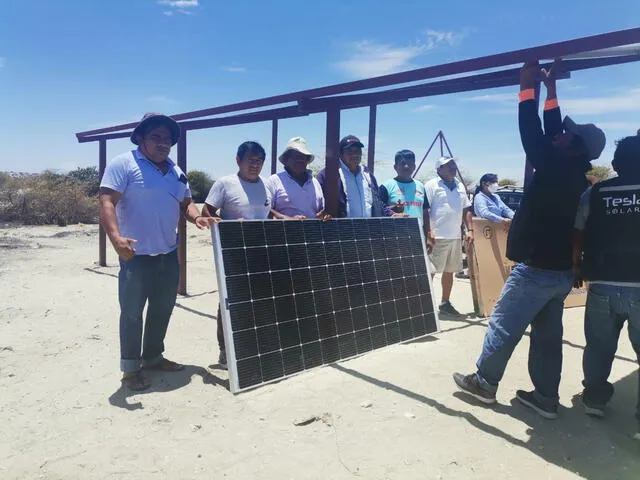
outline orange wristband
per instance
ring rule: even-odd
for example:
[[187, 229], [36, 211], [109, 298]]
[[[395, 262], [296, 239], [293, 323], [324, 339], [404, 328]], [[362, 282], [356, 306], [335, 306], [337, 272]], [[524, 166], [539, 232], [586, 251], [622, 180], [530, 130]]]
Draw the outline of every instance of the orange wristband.
[[545, 101], [544, 108], [545, 112], [547, 110], [551, 110], [557, 108], [559, 108], [559, 104], [557, 98], [549, 100], [547, 100]]
[[533, 89], [528, 89], [520, 91], [519, 96], [519, 102], [522, 102], [535, 99], [535, 90]]

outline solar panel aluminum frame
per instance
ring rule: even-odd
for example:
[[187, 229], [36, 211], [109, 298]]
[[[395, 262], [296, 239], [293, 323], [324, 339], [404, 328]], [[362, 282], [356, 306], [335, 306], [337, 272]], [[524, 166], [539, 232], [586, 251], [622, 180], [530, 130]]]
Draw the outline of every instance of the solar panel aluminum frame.
[[[230, 313], [222, 246], [219, 228], [219, 223], [214, 223], [211, 229], [212, 243], [214, 254], [214, 260], [219, 294], [220, 310], [222, 317], [223, 333], [227, 358], [227, 365], [229, 376], [229, 384], [231, 393], [235, 394], [256, 388], [294, 376], [310, 370], [326, 366], [325, 364], [257, 384], [241, 388], [239, 382], [234, 341]], [[427, 277], [433, 310], [436, 330], [407, 340], [397, 342], [397, 344], [408, 343], [440, 331], [440, 323], [437, 306], [433, 292], [433, 284], [431, 276], [431, 263], [428, 256], [423, 228], [418, 228], [420, 235], [423, 253], [427, 271]], [[264, 220], [225, 220], [225, 222], [264, 222]], [[340, 359], [339, 361], [355, 358], [370, 352], [363, 352], [347, 358]], [[381, 217], [390, 221], [394, 221], [389, 217]], [[338, 222], [344, 219], [333, 219]]]
[[[219, 296], [220, 308], [219, 310], [222, 316], [223, 331], [227, 358], [236, 358], [235, 351], [235, 345], [233, 341], [233, 334], [228, 304], [228, 298], [223, 259], [222, 254], [222, 248], [218, 224], [214, 223], [211, 228], [212, 241], [214, 254], [214, 261], [216, 273]], [[231, 393], [237, 393], [241, 391], [238, 378], [237, 365], [235, 361], [231, 362], [227, 361], [227, 367], [229, 375], [229, 384]], [[224, 220], [227, 221], [236, 221], [234, 220]]]

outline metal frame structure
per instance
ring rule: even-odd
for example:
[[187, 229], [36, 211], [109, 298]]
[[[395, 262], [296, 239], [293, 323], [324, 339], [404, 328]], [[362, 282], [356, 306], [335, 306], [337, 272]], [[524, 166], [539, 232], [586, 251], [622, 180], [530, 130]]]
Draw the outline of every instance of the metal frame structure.
[[[275, 172], [277, 159], [278, 120], [305, 116], [323, 112], [326, 116], [326, 150], [325, 159], [327, 187], [326, 207], [329, 213], [336, 214], [338, 206], [338, 149], [340, 130], [340, 111], [347, 109], [369, 107], [368, 165], [373, 171], [374, 163], [376, 122], [378, 105], [401, 102], [416, 98], [517, 85], [519, 81], [519, 68], [503, 68], [529, 61], [565, 58], [559, 78], [569, 78], [572, 71], [640, 61], [640, 27], [534, 47], [365, 79], [173, 115], [181, 125], [182, 135], [177, 146], [177, 162], [181, 169], [187, 172], [187, 140], [189, 131], [194, 130], [268, 121], [272, 122], [271, 172]], [[99, 172], [102, 177], [106, 164], [106, 142], [111, 139], [129, 137], [136, 122], [76, 133], [78, 143], [99, 142]], [[183, 218], [179, 225], [179, 255], [181, 267], [179, 293], [186, 294], [186, 223]], [[106, 266], [106, 235], [101, 227], [99, 243], [99, 263]], [[382, 88], [404, 84], [412, 85], [383, 90]], [[436, 77], [442, 80], [416, 84]]]

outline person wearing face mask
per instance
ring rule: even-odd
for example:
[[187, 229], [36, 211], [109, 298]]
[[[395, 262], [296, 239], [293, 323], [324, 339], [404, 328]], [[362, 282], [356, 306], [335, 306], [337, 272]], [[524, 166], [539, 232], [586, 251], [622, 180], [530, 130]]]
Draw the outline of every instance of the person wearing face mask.
[[[535, 171], [513, 220], [507, 242], [507, 257], [516, 263], [509, 276], [491, 315], [482, 350], [476, 364], [476, 372], [466, 375], [455, 373], [453, 379], [459, 389], [486, 404], [495, 404], [497, 390], [511, 356], [527, 328], [531, 326], [528, 367], [534, 391], [517, 390], [516, 397], [518, 401], [548, 420], [557, 418], [559, 398], [558, 394], [562, 368], [563, 303], [574, 284], [573, 261], [573, 228], [581, 195], [589, 185], [585, 174], [591, 169], [591, 161], [599, 157], [606, 143], [604, 132], [592, 124], [577, 124], [568, 117], [562, 120], [556, 93], [555, 73], [560, 66], [557, 61], [549, 71], [541, 69], [537, 61], [526, 63], [521, 69], [519, 103], [519, 129], [524, 150]], [[544, 109], [544, 130], [538, 114], [535, 87], [538, 78], [544, 83], [547, 93]]]
[[272, 196], [271, 211], [270, 215], [277, 219], [312, 219], [316, 218], [324, 220], [331, 218], [325, 212], [324, 198], [321, 185], [312, 175], [312, 171], [306, 167], [316, 158], [309, 150], [305, 139], [301, 137], [294, 137], [289, 140], [284, 151], [279, 157], [279, 161], [284, 165], [285, 171], [270, 176], [267, 180], [266, 184]]
[[508, 226], [511, 222], [514, 216], [514, 211], [509, 208], [501, 199], [497, 193], [498, 187], [498, 178], [496, 174], [488, 173], [482, 176], [475, 192], [473, 203], [473, 207], [475, 215], [495, 223], [503, 223]]

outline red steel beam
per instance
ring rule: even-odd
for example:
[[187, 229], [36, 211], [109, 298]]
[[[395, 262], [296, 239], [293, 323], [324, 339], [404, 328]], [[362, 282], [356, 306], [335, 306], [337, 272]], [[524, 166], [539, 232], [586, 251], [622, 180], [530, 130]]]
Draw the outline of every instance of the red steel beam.
[[[378, 92], [312, 99], [301, 99], [298, 106], [282, 107], [268, 110], [215, 118], [180, 122], [184, 131], [258, 122], [282, 118], [293, 118], [326, 111], [331, 108], [347, 109], [364, 107], [374, 104], [394, 103], [415, 98], [510, 86], [519, 84], [519, 68], [445, 80]], [[569, 78], [569, 72], [573, 71], [631, 62], [640, 60], [640, 55], [592, 59], [571, 60], [564, 62], [564, 70], [557, 75], [559, 79]], [[79, 137], [78, 141], [82, 143], [106, 139], [124, 138], [130, 135], [129, 131], [86, 137]]]
[[277, 153], [278, 131], [278, 119], [272, 119], [272, 133], [271, 156], [271, 175], [275, 174], [277, 170], [277, 157], [278, 157]]
[[[176, 120], [182, 120], [268, 106], [288, 102], [294, 102], [302, 99], [332, 95], [355, 91], [379, 88], [391, 85], [419, 81], [431, 78], [447, 76], [517, 64], [522, 62], [547, 58], [553, 58], [619, 46], [640, 43], [640, 28], [624, 30], [512, 51], [499, 54], [465, 60], [392, 74], [280, 95], [173, 115]], [[112, 132], [135, 128], [136, 122], [76, 133], [78, 137]]]
[[369, 170], [372, 174], [374, 173], [375, 153], [375, 143], [377, 115], [377, 105], [374, 104], [369, 106], [369, 121], [368, 144], [367, 162]]
[[[186, 233], [186, 219], [182, 216], [180, 217], [178, 228], [178, 238], [179, 242], [178, 249], [178, 253], [180, 273], [179, 278], [178, 293], [182, 295], [187, 295], [187, 256]], [[187, 132], [183, 130], [177, 144], [177, 161], [180, 168], [186, 175], [187, 171]]]
[[340, 110], [336, 108], [326, 112], [326, 145], [325, 168], [325, 211], [334, 217], [338, 217], [338, 181], [339, 177], [338, 170], [339, 142], [340, 128]]
[[[101, 221], [99, 224], [99, 266], [107, 266], [106, 255], [106, 233], [103, 227]], [[101, 181], [103, 177], [106, 166], [106, 161], [107, 151], [106, 140], [103, 139], [99, 141], [99, 181]]]

